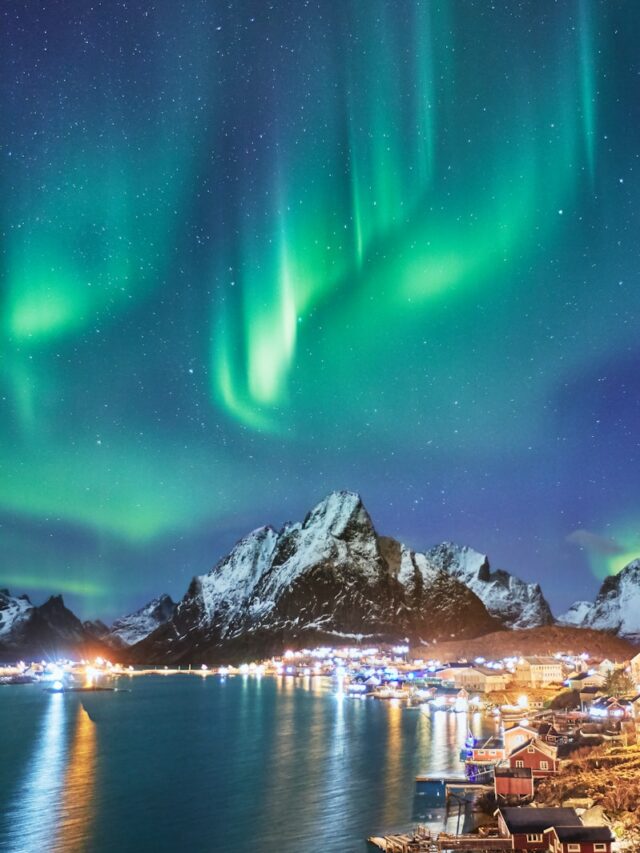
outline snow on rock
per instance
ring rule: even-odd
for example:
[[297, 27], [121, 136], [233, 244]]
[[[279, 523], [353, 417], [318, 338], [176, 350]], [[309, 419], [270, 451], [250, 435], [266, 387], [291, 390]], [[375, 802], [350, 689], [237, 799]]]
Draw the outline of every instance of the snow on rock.
[[592, 612], [594, 608], [594, 603], [586, 601], [577, 601], [564, 613], [558, 617], [557, 621], [560, 625], [564, 625], [574, 627], [581, 627], [587, 625]]
[[163, 594], [135, 612], [120, 618], [114, 622], [107, 636], [102, 637], [111, 645], [121, 648], [131, 646], [145, 638], [172, 617], [175, 611], [176, 605], [168, 595]]
[[640, 559], [636, 559], [631, 562], [618, 574], [606, 578], [593, 604], [578, 602], [562, 617], [563, 621], [568, 617], [574, 621], [567, 623], [615, 633], [622, 637], [640, 642]]
[[34, 606], [26, 595], [12, 596], [8, 589], [0, 589], [0, 643], [5, 643], [10, 642], [12, 636], [20, 632], [21, 628], [25, 625], [34, 609]]
[[199, 597], [202, 604], [202, 625], [211, 624], [215, 619], [221, 625], [227, 626], [242, 615], [260, 579], [269, 566], [278, 537], [276, 531], [269, 526], [256, 529], [236, 544], [228, 556], [222, 559], [211, 572], [196, 579]]
[[41, 605], [37, 606], [32, 604], [26, 595], [13, 596], [4, 588], [0, 593], [0, 650], [8, 659], [13, 660], [18, 656], [36, 658], [75, 655], [84, 656], [84, 652], [99, 651], [103, 648], [97, 644], [95, 634], [87, 630], [80, 621], [65, 605], [61, 596], [52, 596]]
[[392, 540], [379, 538], [359, 495], [350, 491], [333, 492], [310, 511], [302, 523], [286, 524], [278, 533], [271, 527], [258, 528], [243, 539], [209, 573], [195, 578], [172, 619], [142, 642], [136, 652], [140, 659], [198, 660], [215, 648], [266, 649], [280, 643], [357, 636], [395, 640], [412, 636], [429, 641], [444, 632], [447, 637], [479, 633], [500, 627], [473, 592], [427, 558]]
[[491, 571], [487, 556], [465, 546], [459, 546], [452, 543], [443, 543], [427, 552], [426, 559], [434, 565], [443, 569], [462, 582], [477, 595], [484, 604], [490, 614], [502, 620], [507, 627], [518, 629], [532, 628], [552, 624], [554, 620], [549, 606], [543, 595], [539, 585], [525, 582], [503, 570]]

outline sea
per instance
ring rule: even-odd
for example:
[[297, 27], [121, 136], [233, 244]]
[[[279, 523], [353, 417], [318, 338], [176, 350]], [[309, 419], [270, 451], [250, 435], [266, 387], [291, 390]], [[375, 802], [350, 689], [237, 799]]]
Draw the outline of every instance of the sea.
[[[470, 730], [477, 736], [484, 732], [481, 716], [406, 707], [397, 701], [347, 697], [330, 679], [246, 675], [226, 678], [189, 674], [119, 677], [116, 692], [51, 694], [40, 684], [0, 687], [0, 852], [5, 853], [42, 853], [52, 851], [99, 853], [340, 853], [367, 853], [366, 837], [405, 830], [420, 822], [442, 830], [446, 813], [416, 786], [416, 774], [462, 775], [459, 753]], [[448, 829], [461, 830], [470, 813], [455, 809], [448, 815]]]

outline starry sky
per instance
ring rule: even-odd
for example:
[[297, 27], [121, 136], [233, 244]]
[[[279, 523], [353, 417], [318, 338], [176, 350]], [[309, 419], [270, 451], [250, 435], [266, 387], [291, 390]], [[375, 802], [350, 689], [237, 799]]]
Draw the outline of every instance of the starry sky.
[[258, 525], [298, 519], [331, 489], [360, 491], [378, 530], [422, 549], [447, 539], [488, 552], [492, 565], [540, 582], [557, 614], [576, 598], [593, 597], [602, 579], [640, 553], [639, 431], [640, 187], [640, 8], [634, 0], [339, 0], [20, 0], [4, 0], [1, 12], [0, 233], [0, 584], [38, 599], [58, 591], [81, 616], [113, 617], [164, 591], [181, 597], [192, 575], [208, 570], [239, 537]]

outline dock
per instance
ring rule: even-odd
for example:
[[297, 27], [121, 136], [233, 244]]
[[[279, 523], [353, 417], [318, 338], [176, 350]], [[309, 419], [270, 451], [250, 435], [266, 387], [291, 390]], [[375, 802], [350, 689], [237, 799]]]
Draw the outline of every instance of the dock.
[[474, 794], [494, 790], [493, 783], [489, 784], [470, 780], [466, 777], [418, 775], [414, 778], [418, 785], [436, 801], [443, 801], [448, 802], [451, 797], [458, 799], [463, 798], [470, 793]]
[[442, 851], [470, 851], [470, 853], [498, 853], [502, 851], [511, 850], [511, 839], [502, 837], [463, 834], [455, 835], [441, 832], [434, 836], [427, 830], [421, 828], [413, 835], [402, 834], [382, 836], [375, 836], [368, 838], [368, 843], [385, 853], [442, 853]]

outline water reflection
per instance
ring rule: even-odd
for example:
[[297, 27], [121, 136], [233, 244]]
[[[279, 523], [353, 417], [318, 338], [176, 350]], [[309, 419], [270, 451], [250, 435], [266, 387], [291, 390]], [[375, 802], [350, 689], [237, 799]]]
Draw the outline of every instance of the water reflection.
[[[462, 774], [458, 748], [465, 740], [468, 726], [479, 736], [485, 719], [444, 711], [432, 712], [401, 707], [397, 702], [336, 696], [336, 683], [311, 676], [302, 678], [228, 679], [137, 679], [130, 694], [83, 697], [84, 706], [101, 721], [96, 727], [74, 696], [48, 695], [36, 690], [0, 695], [0, 731], [12, 732], [29, 746], [11, 760], [0, 789], [0, 851], [59, 853], [174, 850], [231, 850], [243, 853], [259, 848], [265, 853], [287, 850], [318, 850], [363, 853], [365, 836], [406, 829], [429, 810], [422, 796], [419, 815], [412, 814], [416, 774]], [[441, 829], [444, 814], [428, 816], [434, 828]], [[15, 728], [23, 715], [29, 725]]]
[[82, 705], [78, 705], [71, 752], [64, 782], [64, 796], [62, 804], [58, 839], [54, 849], [66, 853], [76, 853], [87, 849], [87, 839], [91, 837], [92, 824], [94, 819], [94, 808], [96, 764], [96, 727]]
[[393, 820], [393, 816], [402, 810], [405, 787], [402, 783], [402, 765], [403, 761], [402, 750], [402, 719], [403, 711], [397, 698], [388, 701], [388, 716], [387, 741], [384, 772], [386, 781], [384, 803], [382, 816], [385, 823], [389, 823]]
[[64, 783], [66, 710], [64, 695], [52, 693], [48, 701], [28, 768], [7, 812], [7, 823], [10, 833], [6, 853], [37, 853], [51, 849], [51, 839], [54, 834], [59, 815], [59, 805]]

